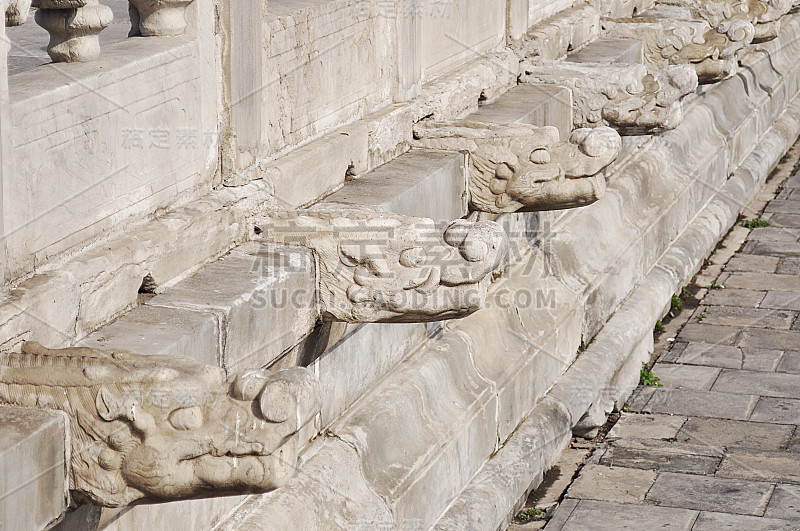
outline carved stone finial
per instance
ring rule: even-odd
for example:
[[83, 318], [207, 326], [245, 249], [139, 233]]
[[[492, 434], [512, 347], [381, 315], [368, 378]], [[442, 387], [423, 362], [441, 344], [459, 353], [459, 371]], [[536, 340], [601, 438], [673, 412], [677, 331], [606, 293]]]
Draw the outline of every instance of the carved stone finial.
[[356, 323], [371, 322], [425, 322], [464, 317], [483, 307], [491, 274], [504, 260], [508, 250], [508, 239], [503, 229], [494, 222], [476, 222], [457, 220], [445, 228], [437, 227], [431, 219], [405, 216], [352, 205], [328, 203], [300, 211], [276, 212], [259, 224], [263, 230], [262, 239], [281, 245], [303, 246], [312, 249], [317, 256], [320, 312], [324, 320]]
[[449, 123], [419, 123], [414, 128], [415, 145], [425, 148], [464, 151], [470, 152], [470, 210], [495, 214], [522, 211], [540, 211], [572, 208], [591, 204], [601, 197], [605, 190], [605, 178], [600, 172], [618, 157], [621, 147], [621, 140], [617, 132], [610, 128], [580, 129], [573, 132], [569, 140], [560, 140], [558, 130], [553, 127], [540, 127], [524, 124], [488, 124], [463, 120]]
[[776, 38], [780, 27], [780, 19], [793, 8], [794, 0], [661, 0], [661, 4], [688, 7], [694, 16], [705, 20], [713, 27], [733, 21], [747, 21], [754, 25], [754, 42], [758, 43], [768, 41]]
[[21, 354], [0, 355], [0, 403], [65, 411], [71, 421], [71, 490], [76, 502], [119, 508], [135, 502], [162, 502], [188, 498], [266, 492], [282, 485], [294, 474], [297, 457], [293, 435], [320, 411], [320, 384], [308, 369], [296, 368], [273, 372], [254, 370], [238, 376], [233, 382], [226, 381], [223, 371], [186, 357], [148, 356], [122, 352], [108, 352], [85, 348], [51, 350], [34, 343], [25, 343]]
[[130, 15], [132, 26], [130, 35], [153, 36], [182, 36], [186, 31], [185, 9], [194, 0], [130, 0]]
[[655, 67], [663, 67], [667, 65], [691, 65], [695, 70], [700, 84], [716, 83], [733, 75], [738, 67], [739, 58], [755, 37], [755, 29], [750, 22], [743, 20], [726, 21], [712, 28], [704, 21], [687, 21], [668, 19], [655, 19], [644, 18], [636, 19], [604, 20], [603, 25], [606, 32], [609, 36], [642, 40], [646, 60]]
[[523, 82], [553, 84], [569, 87], [573, 91], [574, 127], [611, 126], [619, 130], [621, 134], [649, 134], [675, 128], [682, 120], [681, 99], [697, 87], [697, 77], [692, 68], [682, 65], [668, 66], [653, 74], [644, 65], [636, 64], [555, 63], [544, 65], [523, 65], [523, 72], [519, 79]]
[[19, 26], [25, 23], [29, 15], [32, 0], [12, 0], [7, 3], [5, 11], [5, 25], [8, 27]]
[[100, 52], [99, 33], [111, 23], [113, 16], [111, 9], [98, 3], [98, 0], [34, 0], [34, 6], [38, 8], [35, 15], [35, 22], [50, 33], [50, 41], [47, 48], [48, 54], [54, 62], [84, 62], [98, 59]]

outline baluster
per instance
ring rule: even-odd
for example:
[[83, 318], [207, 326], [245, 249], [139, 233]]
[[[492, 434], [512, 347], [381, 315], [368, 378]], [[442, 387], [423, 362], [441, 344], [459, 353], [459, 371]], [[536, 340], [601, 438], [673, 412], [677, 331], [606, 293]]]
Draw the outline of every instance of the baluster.
[[34, 0], [34, 4], [38, 9], [35, 15], [35, 21], [51, 35], [47, 50], [49, 55], [54, 62], [85, 62], [97, 59], [100, 53], [99, 36], [100, 32], [110, 24], [113, 17], [111, 9], [95, 0]]
[[130, 35], [153, 36], [182, 36], [186, 31], [185, 8], [194, 0], [130, 0], [130, 14], [132, 27]]

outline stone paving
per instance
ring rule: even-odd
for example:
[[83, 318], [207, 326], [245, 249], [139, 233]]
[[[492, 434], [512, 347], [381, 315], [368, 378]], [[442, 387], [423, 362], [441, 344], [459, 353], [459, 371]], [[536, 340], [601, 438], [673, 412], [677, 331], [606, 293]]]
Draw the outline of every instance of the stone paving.
[[[577, 455], [579, 474], [560, 494], [547, 496], [533, 494], [526, 507], [554, 505], [545, 514], [527, 513], [541, 520], [522, 524], [518, 519], [508, 530], [546, 529], [547, 530], [685, 529], [800, 530], [800, 172], [775, 176], [748, 217], [761, 219], [770, 225], [751, 229], [739, 225], [733, 229], [694, 283], [704, 287], [696, 295], [697, 307], [683, 312], [652, 370], [664, 387], [639, 387], [604, 440], [597, 445], [572, 446]], [[575, 463], [577, 456], [568, 453], [561, 459]]]

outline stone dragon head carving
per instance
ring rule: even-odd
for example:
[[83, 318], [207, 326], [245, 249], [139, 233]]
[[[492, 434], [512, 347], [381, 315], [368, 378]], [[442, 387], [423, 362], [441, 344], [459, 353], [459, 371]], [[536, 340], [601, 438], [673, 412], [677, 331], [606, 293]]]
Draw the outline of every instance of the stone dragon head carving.
[[794, 7], [795, 0], [661, 0], [664, 5], [681, 6], [689, 8], [693, 16], [707, 21], [714, 28], [729, 24], [733, 21], [745, 21], [753, 24], [755, 33], [753, 42], [760, 43], [776, 38], [780, 28], [780, 19]]
[[716, 83], [733, 75], [738, 67], [739, 58], [753, 40], [756, 33], [752, 24], [745, 20], [729, 20], [712, 27], [704, 21], [687, 21], [668, 19], [635, 18], [631, 19], [603, 20], [603, 26], [606, 34], [614, 37], [638, 39], [642, 41], [646, 60], [654, 67], [665, 67], [669, 65], [691, 65], [695, 70], [700, 84]]
[[190, 358], [167, 356], [146, 356], [123, 352], [107, 352], [87, 348], [47, 349], [35, 343], [25, 343], [20, 354], [0, 355], [0, 402], [14, 405], [60, 410], [69, 416], [71, 434], [70, 487], [75, 501], [115, 508], [141, 502], [162, 502], [188, 498], [266, 492], [284, 484], [295, 472], [297, 455], [293, 435], [316, 415], [321, 406], [319, 384], [311, 372], [301, 367], [272, 372], [258, 370], [247, 372], [229, 382], [220, 368], [203, 365]]
[[500, 226], [492, 222], [475, 222], [458, 220], [443, 228], [439, 227], [430, 219], [405, 216], [352, 205], [325, 203], [306, 210], [274, 213], [260, 224], [265, 240], [281, 245], [300, 245], [314, 250], [318, 264], [320, 314], [324, 320], [350, 322], [416, 322], [435, 321], [466, 316], [480, 309], [484, 304], [490, 275], [504, 260], [508, 250], [507, 235]]
[[619, 130], [621, 134], [650, 134], [675, 128], [682, 120], [681, 99], [697, 87], [697, 77], [692, 69], [684, 65], [667, 66], [653, 74], [642, 64], [556, 63], [544, 65], [525, 65], [519, 80], [528, 83], [555, 84], [568, 87], [573, 91], [574, 127], [611, 126]]
[[540, 127], [524, 124], [494, 124], [462, 120], [453, 122], [421, 122], [414, 128], [415, 146], [431, 149], [468, 151], [470, 155], [469, 203], [472, 211], [496, 214], [524, 211], [540, 211], [572, 208], [591, 204], [602, 196], [605, 190], [605, 178], [600, 172], [618, 157], [621, 147], [621, 140], [617, 132], [608, 128], [574, 130], [569, 140], [560, 140], [558, 130], [553, 127]]

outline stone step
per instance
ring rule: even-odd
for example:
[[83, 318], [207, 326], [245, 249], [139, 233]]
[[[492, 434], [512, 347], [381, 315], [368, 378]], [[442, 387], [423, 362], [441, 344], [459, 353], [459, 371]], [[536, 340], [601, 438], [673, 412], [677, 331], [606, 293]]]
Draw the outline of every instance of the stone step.
[[61, 517], [66, 508], [68, 483], [67, 470], [65, 462], [67, 438], [66, 427], [66, 416], [60, 413], [35, 409], [5, 406], [0, 406], [0, 481], [0, 530], [35, 530], [44, 529]]
[[511, 89], [497, 100], [491, 103], [481, 106], [479, 110], [469, 115], [467, 119], [481, 122], [498, 123], [520, 123], [538, 126], [553, 126], [558, 128], [560, 139], [568, 138], [573, 127], [572, 112], [572, 94], [568, 88], [552, 85], [523, 84]]
[[615, 63], [643, 63], [644, 59], [643, 52], [643, 45], [642, 41], [631, 39], [600, 38], [568, 56], [565, 61], [580, 63], [602, 63], [606, 64]]

